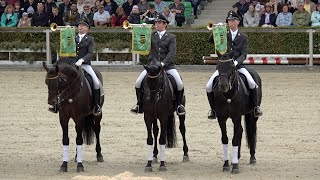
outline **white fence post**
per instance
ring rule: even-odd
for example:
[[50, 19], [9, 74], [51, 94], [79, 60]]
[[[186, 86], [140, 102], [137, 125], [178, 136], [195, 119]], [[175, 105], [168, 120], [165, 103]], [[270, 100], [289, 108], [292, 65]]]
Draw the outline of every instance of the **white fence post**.
[[309, 32], [309, 66], [312, 67], [313, 65], [313, 33], [316, 31], [314, 30], [310, 29], [306, 31]]
[[46, 60], [47, 64], [52, 64], [51, 58], [50, 43], [50, 30], [48, 29], [45, 30], [46, 36]]

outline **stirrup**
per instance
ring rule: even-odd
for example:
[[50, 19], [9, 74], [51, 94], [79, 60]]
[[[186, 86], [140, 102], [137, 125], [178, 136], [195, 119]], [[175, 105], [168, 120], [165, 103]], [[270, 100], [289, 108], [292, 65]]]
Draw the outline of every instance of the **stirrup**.
[[140, 110], [139, 105], [134, 105], [133, 108], [131, 108], [130, 112], [134, 114], [138, 114], [139, 110]]
[[[185, 115], [186, 114], [185, 109], [186, 108], [182, 105], [178, 105], [177, 109], [176, 112], [177, 110], [177, 115], [180, 116], [181, 115]], [[181, 111], [179, 111], [180, 108]]]
[[96, 105], [94, 108], [93, 114], [96, 116], [100, 115], [101, 113], [101, 109], [99, 105]]
[[258, 106], [254, 108], [254, 116], [257, 117], [262, 116], [263, 112], [261, 110], [259, 106]]
[[208, 119], [216, 119], [216, 115], [215, 111], [211, 109], [208, 113]]

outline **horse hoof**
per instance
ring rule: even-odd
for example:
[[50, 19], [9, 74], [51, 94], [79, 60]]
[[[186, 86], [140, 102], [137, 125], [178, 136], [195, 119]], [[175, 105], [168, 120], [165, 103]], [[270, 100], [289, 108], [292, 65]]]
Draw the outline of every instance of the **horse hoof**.
[[159, 167], [159, 171], [163, 171], [161, 172], [166, 171], [167, 171], [167, 169], [165, 165]]
[[232, 170], [231, 173], [234, 174], [238, 174], [240, 172], [238, 166], [238, 164], [233, 164]]
[[149, 166], [145, 167], [145, 172], [153, 172], [152, 167], [147, 167]]
[[183, 162], [189, 162], [190, 160], [189, 161], [189, 156], [183, 156]]
[[158, 158], [157, 157], [153, 157], [153, 163], [158, 163]]
[[84, 172], [84, 168], [82, 164], [83, 163], [78, 163], [77, 168], [77, 172]]
[[228, 161], [225, 161], [224, 165], [223, 166], [223, 172], [229, 172], [230, 171], [230, 167]]
[[64, 161], [61, 166], [60, 171], [61, 172], [67, 172], [67, 162]]
[[97, 157], [97, 162], [104, 162], [103, 156], [99, 156], [101, 157]]
[[256, 164], [256, 158], [255, 157], [251, 157], [250, 160], [250, 164]]

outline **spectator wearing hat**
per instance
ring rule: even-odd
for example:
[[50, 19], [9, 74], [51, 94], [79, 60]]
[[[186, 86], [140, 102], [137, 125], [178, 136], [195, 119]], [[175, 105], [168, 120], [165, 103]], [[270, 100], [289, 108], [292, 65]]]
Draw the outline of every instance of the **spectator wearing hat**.
[[[162, 14], [158, 14], [156, 20], [156, 31], [152, 33], [151, 38], [151, 48], [148, 59], [151, 60], [156, 60], [160, 62], [164, 70], [168, 74], [172, 75], [177, 85], [177, 91], [176, 93], [178, 109], [176, 110], [178, 115], [185, 115], [185, 108], [182, 104], [183, 97], [184, 93], [184, 86], [181, 78], [179, 74], [174, 65], [174, 61], [176, 54], [176, 36], [166, 31], [167, 26], [169, 22]], [[143, 70], [139, 76], [137, 80], [135, 85], [137, 98], [138, 102], [130, 111], [135, 114], [139, 113], [143, 113], [143, 92], [141, 88], [142, 82], [146, 75], [146, 70]], [[162, 145], [164, 149], [164, 145]]]
[[28, 17], [31, 18], [35, 12], [36, 10], [37, 12], [37, 4], [33, 1], [35, 0], [28, 0], [27, 4], [26, 2], [24, 8], [24, 12], [27, 12], [28, 13]]
[[309, 26], [311, 19], [310, 13], [304, 9], [304, 3], [299, 3], [298, 6], [298, 10], [293, 14], [292, 21], [294, 26]]
[[141, 20], [139, 9], [137, 5], [134, 5], [130, 14], [128, 18], [129, 22], [129, 23], [136, 24], [140, 24], [140, 18]]
[[316, 6], [316, 10], [312, 13], [311, 18], [311, 26], [313, 27], [320, 26], [320, 4], [319, 2]]
[[272, 8], [271, 4], [267, 3], [265, 6], [265, 11], [261, 16], [260, 23], [259, 21], [259, 26], [266, 27], [275, 27], [276, 25], [276, 20], [277, 16], [276, 14], [272, 12]]
[[128, 19], [128, 18], [124, 11], [122, 7], [118, 7], [116, 11], [116, 13], [113, 17], [112, 15], [111, 23], [112, 27], [116, 27], [120, 26], [121, 27], [123, 26], [123, 22]]
[[1, 27], [13, 27], [17, 26], [18, 20], [17, 16], [14, 12], [14, 9], [12, 5], [10, 4], [8, 5], [7, 5], [4, 12], [1, 16]]
[[78, 22], [79, 24], [80, 15], [77, 10], [77, 3], [73, 2], [70, 8], [70, 10], [65, 13], [64, 18], [64, 24], [67, 25], [73, 26], [77, 26]]
[[279, 13], [276, 20], [276, 25], [279, 27], [291, 26], [292, 22], [292, 14], [289, 12], [287, 11], [289, 10], [288, 5], [283, 5], [282, 8], [282, 12]]
[[[150, 3], [145, 0], [140, 0], [140, 1], [137, 5], [139, 8], [139, 12], [140, 10], [141, 16], [143, 14], [150, 9]], [[155, 9], [155, 6], [154, 7]]]
[[304, 8], [306, 11], [310, 13], [310, 16], [316, 9], [316, 4], [310, 0], [305, 0], [304, 4]]
[[83, 8], [83, 12], [80, 16], [80, 19], [84, 19], [82, 18], [86, 17], [90, 26], [93, 26], [94, 25], [93, 20], [94, 13], [92, 13], [90, 6], [90, 5], [88, 2]]
[[169, 23], [168, 24], [169, 27], [174, 27], [176, 26], [175, 15], [170, 11], [169, 7], [165, 6], [163, 9], [162, 15], [167, 19]]
[[175, 15], [175, 19], [177, 23], [177, 26], [181, 27], [182, 25], [185, 21], [184, 11], [185, 9], [184, 5], [179, 1], [181, 0], [174, 0], [174, 3], [170, 4], [169, 7], [169, 8], [174, 15]]
[[55, 6], [52, 6], [52, 13], [51, 11], [50, 17], [49, 24], [55, 23], [59, 26], [63, 26], [64, 24], [63, 18], [61, 14], [59, 14], [59, 10], [57, 6], [53, 5]]
[[21, 15], [23, 16], [21, 17], [17, 26], [18, 27], [31, 27], [31, 20], [28, 16], [28, 14], [29, 13], [25, 12]]
[[101, 26], [105, 26], [109, 24], [110, 24], [111, 17], [108, 11], [106, 11], [105, 12], [104, 7], [102, 3], [98, 6], [98, 11], [94, 13], [93, 22], [94, 20], [94, 26], [96, 27]]
[[15, 2], [14, 7], [14, 13], [17, 14], [18, 19], [20, 19], [22, 16], [23, 12], [23, 8], [21, 8], [20, 3], [21, 2]]
[[44, 11], [44, 4], [42, 3], [38, 3], [37, 6], [37, 11], [33, 14], [31, 22], [32, 27], [33, 26], [37, 26], [46, 27], [48, 26], [49, 18], [49, 17], [48, 13]]
[[133, 0], [127, 0], [122, 6], [127, 16], [129, 16], [132, 11], [133, 6], [136, 5]]
[[245, 13], [243, 19], [243, 23], [244, 27], [258, 27], [260, 19], [259, 15], [256, 11], [255, 13], [255, 8], [253, 4], [252, 3], [249, 7], [249, 8], [248, 12]]
[[103, 4], [104, 6], [105, 11], [108, 11], [111, 16], [115, 14], [116, 12], [117, 7], [118, 9], [118, 4], [113, 0], [104, 0]]
[[145, 12], [145, 13], [141, 15], [141, 18], [145, 23], [150, 24], [155, 24], [155, 18], [156, 18], [158, 14], [155, 10], [155, 7], [152, 3], [149, 7], [149, 10]]
[[94, 102], [94, 107], [93, 114], [96, 115], [100, 115], [101, 113], [100, 100], [100, 82], [92, 68], [91, 63], [92, 60], [94, 60], [94, 38], [88, 34], [90, 26], [88, 20], [84, 17], [83, 19], [79, 21], [78, 26], [78, 30], [79, 34], [76, 36], [77, 62], [74, 64], [79, 67], [80, 67], [90, 75], [93, 81], [93, 89], [92, 93]]

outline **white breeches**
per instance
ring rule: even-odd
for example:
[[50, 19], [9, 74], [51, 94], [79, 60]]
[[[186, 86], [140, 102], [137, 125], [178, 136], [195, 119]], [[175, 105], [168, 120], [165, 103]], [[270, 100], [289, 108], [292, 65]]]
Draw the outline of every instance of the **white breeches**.
[[[177, 85], [177, 90], [180, 91], [184, 88], [184, 86], [179, 74], [176, 69], [169, 69], [171, 70], [167, 70], [166, 73], [172, 75]], [[141, 73], [136, 81], [136, 83], [135, 87], [137, 88], [141, 88], [141, 84], [143, 80], [147, 73], [146, 70], [143, 70], [142, 73]]]
[[92, 77], [94, 89], [99, 89], [100, 87], [100, 82], [98, 78], [92, 68], [91, 65], [83, 64], [80, 66]]
[[[245, 75], [246, 79], [247, 79], [248, 83], [250, 89], [254, 89], [254, 88], [258, 87], [258, 86], [250, 74], [247, 70], [248, 69], [242, 68], [238, 69], [238, 70], [241, 74]], [[214, 90], [212, 88], [213, 84], [213, 81], [219, 74], [218, 70], [216, 70], [210, 78], [206, 86], [206, 90], [209, 94], [210, 93]]]

